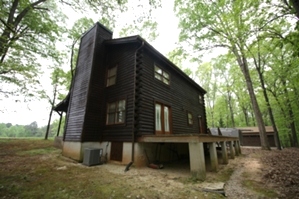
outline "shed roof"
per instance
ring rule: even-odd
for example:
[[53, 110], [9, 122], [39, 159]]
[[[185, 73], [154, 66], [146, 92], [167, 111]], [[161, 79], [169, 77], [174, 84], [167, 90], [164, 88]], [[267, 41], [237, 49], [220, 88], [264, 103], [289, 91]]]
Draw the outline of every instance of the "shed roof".
[[[259, 134], [259, 128], [257, 127], [237, 127], [237, 129], [241, 130], [242, 134]], [[274, 133], [274, 130], [272, 126], [265, 126], [266, 132], [267, 133]]]
[[66, 99], [64, 99], [56, 105], [53, 109], [54, 110], [57, 112], [67, 112], [69, 101], [70, 97], [70, 93], [68, 93], [68, 95], [64, 98]]

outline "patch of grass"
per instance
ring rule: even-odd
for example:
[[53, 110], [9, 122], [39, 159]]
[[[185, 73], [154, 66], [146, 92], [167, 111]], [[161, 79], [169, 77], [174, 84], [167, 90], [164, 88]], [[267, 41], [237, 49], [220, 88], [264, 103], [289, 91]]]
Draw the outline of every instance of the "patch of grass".
[[218, 172], [217, 180], [218, 179], [220, 181], [225, 182], [229, 180], [234, 171], [234, 169], [232, 168], [227, 168], [225, 169], [220, 172]]
[[57, 150], [57, 149], [53, 147], [49, 147], [47, 148], [35, 149], [23, 151], [17, 152], [17, 155], [27, 155], [31, 156], [38, 155], [48, 154], [52, 152]]
[[247, 179], [249, 180], [244, 180], [242, 183], [243, 186], [255, 192], [262, 197], [269, 198], [277, 198], [278, 196], [278, 194], [274, 191], [270, 189], [268, 189], [263, 186], [262, 186], [260, 182], [253, 180], [251, 180]]

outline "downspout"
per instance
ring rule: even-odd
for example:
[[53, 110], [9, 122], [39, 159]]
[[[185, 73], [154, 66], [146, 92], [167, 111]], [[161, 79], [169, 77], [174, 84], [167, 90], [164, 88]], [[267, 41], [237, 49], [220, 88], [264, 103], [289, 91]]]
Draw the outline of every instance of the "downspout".
[[132, 141], [131, 162], [126, 166], [125, 171], [125, 172], [129, 170], [131, 165], [134, 163], [134, 152], [135, 136], [135, 110], [136, 90], [136, 86], [137, 66], [136, 68], [137, 62], [137, 53], [144, 45], [144, 41], [142, 41], [142, 43], [140, 47], [135, 51], [134, 58], [134, 86], [133, 95], [134, 99], [133, 106], [133, 122], [132, 127], [133, 125], [132, 132]]

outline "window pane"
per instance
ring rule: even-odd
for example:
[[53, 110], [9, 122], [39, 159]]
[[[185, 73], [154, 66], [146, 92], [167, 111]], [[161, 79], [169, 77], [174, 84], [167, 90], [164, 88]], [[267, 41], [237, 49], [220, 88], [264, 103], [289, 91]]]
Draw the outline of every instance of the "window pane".
[[164, 109], [164, 126], [165, 132], [169, 132], [170, 131], [169, 128], [169, 108], [165, 106]]
[[157, 66], [155, 66], [155, 75], [154, 75], [156, 79], [157, 79], [168, 85], [169, 85], [170, 81], [170, 77], [168, 73], [164, 71], [160, 68]]
[[163, 72], [163, 77], [166, 77], [164, 78], [169, 79], [169, 74], [165, 72]]
[[118, 110], [121, 111], [125, 110], [126, 101], [125, 100], [121, 100], [120, 102], [119, 100], [118, 106]]
[[124, 123], [125, 119], [125, 112], [123, 111], [119, 112], [118, 112], [117, 116], [116, 123]]
[[162, 71], [159, 67], [155, 66], [155, 72], [159, 74], [162, 74]]
[[115, 105], [117, 104], [113, 103], [109, 103], [108, 106], [108, 113], [115, 112]]
[[188, 113], [188, 124], [191, 125], [193, 124], [193, 117], [191, 113]]
[[116, 79], [117, 67], [114, 67], [108, 70], [107, 81], [107, 86], [110, 86], [115, 84], [116, 83]]
[[114, 118], [115, 114], [113, 113], [111, 113], [107, 115], [107, 124], [114, 124]]
[[160, 104], [156, 104], [155, 107], [155, 121], [156, 127], [155, 125], [156, 131], [160, 131], [162, 130], [161, 121], [161, 106]]
[[199, 103], [202, 104], [203, 102], [203, 96], [199, 95]]
[[156, 79], [161, 80], [162, 80], [162, 76], [161, 75], [156, 73], [155, 76]]
[[108, 71], [108, 77], [115, 76], [116, 75], [117, 67], [114, 67], [109, 70]]
[[118, 110], [117, 114], [116, 123], [123, 123], [125, 120], [125, 109], [126, 101], [124, 100], [122, 100], [118, 102]]
[[169, 85], [169, 80], [164, 78], [163, 77], [163, 82], [168, 85]]

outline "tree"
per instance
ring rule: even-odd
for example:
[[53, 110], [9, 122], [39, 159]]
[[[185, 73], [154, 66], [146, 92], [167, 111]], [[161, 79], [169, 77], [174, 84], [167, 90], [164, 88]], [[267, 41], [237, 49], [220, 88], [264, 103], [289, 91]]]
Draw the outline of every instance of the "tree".
[[[2, 0], [0, 3], [0, 80], [1, 84], [0, 89], [1, 97], [18, 96], [25, 96], [30, 97], [39, 96], [40, 92], [39, 80], [41, 72], [40, 68], [45, 66], [35, 60], [46, 59], [51, 59], [60, 63], [60, 52], [55, 49], [56, 44], [66, 30], [65, 29], [64, 19], [66, 18], [58, 8], [68, 6], [80, 12], [90, 12], [91, 9], [99, 14], [100, 21], [107, 25], [114, 27], [117, 16], [122, 12], [126, 11], [131, 3], [126, 0], [103, 0], [99, 1], [95, 0], [75, 0], [69, 1], [61, 0], [57, 1], [45, 0]], [[160, 0], [148, 0], [150, 11], [160, 5]], [[144, 18], [150, 13], [144, 13]], [[145, 3], [139, 2], [138, 6]]]
[[41, 64], [36, 61], [38, 59], [47, 58], [51, 58], [57, 61], [59, 60], [59, 54], [55, 48], [55, 43], [58, 39], [63, 28], [58, 25], [58, 22], [63, 20], [62, 14], [58, 11], [54, 2], [45, 0], [29, 0], [25, 1], [17, 0], [2, 0], [0, 4], [0, 83], [1, 81], [0, 93], [7, 97], [13, 95], [23, 95], [31, 97], [38, 93], [40, 68]]
[[186, 41], [199, 51], [219, 47], [225, 48], [233, 53], [245, 79], [247, 88], [252, 106], [260, 133], [261, 143], [263, 149], [270, 149], [265, 130], [264, 122], [254, 90], [250, 69], [249, 58], [247, 48], [252, 42], [256, 40], [256, 31], [260, 31], [266, 29], [271, 23], [275, 23], [279, 24], [281, 17], [279, 12], [275, 13], [264, 11], [270, 9], [267, 1], [263, 2], [259, 1], [246, 1], [236, 0], [232, 1], [228, 0], [212, 1], [198, 1], [192, 0], [186, 1], [176, 0], [175, 6], [177, 15], [180, 19], [181, 32], [180, 37], [181, 41]]

